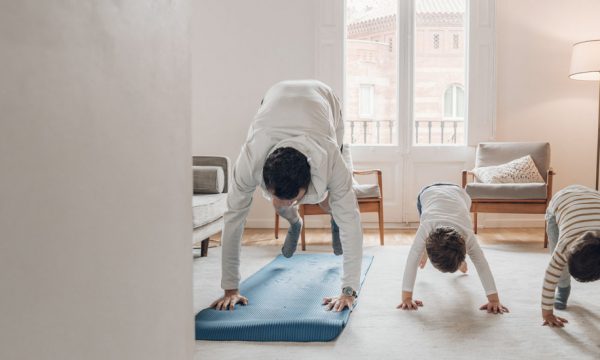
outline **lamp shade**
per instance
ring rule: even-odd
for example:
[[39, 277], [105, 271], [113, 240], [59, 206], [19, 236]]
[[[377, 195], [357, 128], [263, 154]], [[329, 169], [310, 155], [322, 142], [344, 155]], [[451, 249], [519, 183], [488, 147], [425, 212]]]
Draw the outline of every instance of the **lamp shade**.
[[581, 80], [600, 80], [600, 40], [592, 40], [576, 43], [572, 46], [572, 53], [570, 71], [569, 77], [572, 79]]

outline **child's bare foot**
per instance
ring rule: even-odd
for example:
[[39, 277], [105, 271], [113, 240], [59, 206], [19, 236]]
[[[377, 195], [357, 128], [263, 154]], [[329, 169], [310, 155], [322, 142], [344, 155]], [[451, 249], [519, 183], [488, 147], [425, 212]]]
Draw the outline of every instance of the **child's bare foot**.
[[467, 273], [468, 269], [466, 261], [463, 261], [460, 266], [459, 269], [462, 273]]

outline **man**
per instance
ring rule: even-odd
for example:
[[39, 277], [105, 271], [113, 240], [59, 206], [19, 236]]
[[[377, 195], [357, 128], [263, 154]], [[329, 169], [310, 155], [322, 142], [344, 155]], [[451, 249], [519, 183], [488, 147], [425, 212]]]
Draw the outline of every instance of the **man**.
[[232, 188], [228, 196], [228, 210], [225, 214], [222, 236], [222, 286], [225, 295], [210, 305], [218, 310], [233, 309], [237, 303], [247, 304], [248, 299], [239, 293], [241, 239], [246, 217], [249, 211], [255, 189], [260, 186], [279, 214], [291, 223], [281, 252], [288, 258], [295, 251], [302, 224], [298, 215], [298, 203], [319, 204], [332, 215], [333, 235], [338, 227], [341, 246], [337, 250], [334, 238], [334, 252], [341, 253], [343, 248], [343, 271], [340, 295], [322, 299], [328, 310], [340, 311], [353, 305], [360, 279], [362, 256], [362, 230], [356, 197], [352, 188], [352, 173], [342, 159], [343, 124], [339, 101], [328, 86], [316, 80], [300, 80], [279, 82], [268, 90], [250, 127], [246, 141], [236, 162], [233, 173]]

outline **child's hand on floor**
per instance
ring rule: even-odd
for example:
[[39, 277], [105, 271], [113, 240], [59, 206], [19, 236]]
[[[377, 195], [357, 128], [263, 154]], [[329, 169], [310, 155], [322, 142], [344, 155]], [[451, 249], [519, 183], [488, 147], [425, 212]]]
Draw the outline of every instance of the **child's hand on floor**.
[[504, 306], [500, 303], [499, 298], [497, 293], [493, 294], [491, 294], [487, 296], [488, 300], [488, 303], [483, 305], [478, 309], [483, 310], [487, 310], [488, 313], [499, 314], [508, 313], [509, 309]]
[[564, 318], [558, 317], [553, 314], [553, 310], [542, 310], [542, 314], [543, 318], [544, 321], [542, 325], [544, 326], [557, 327], [564, 327], [564, 325], [569, 321]]
[[412, 296], [412, 292], [404, 291], [403, 290], [402, 299], [403, 299], [401, 303], [396, 307], [397, 309], [408, 310], [418, 310], [418, 307], [422, 307], [423, 306], [423, 302], [419, 300], [414, 300], [413, 302]]

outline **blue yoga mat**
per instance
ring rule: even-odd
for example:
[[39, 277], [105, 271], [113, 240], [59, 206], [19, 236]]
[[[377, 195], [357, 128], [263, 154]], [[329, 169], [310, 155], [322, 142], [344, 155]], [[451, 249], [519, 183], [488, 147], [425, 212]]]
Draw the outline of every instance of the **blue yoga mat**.
[[[250, 300], [247, 306], [237, 305], [234, 311], [218, 311], [214, 309], [204, 309], [195, 316], [196, 340], [243, 341], [279, 341], [304, 342], [331, 341], [341, 333], [350, 316], [349, 309], [340, 312], [326, 311], [325, 306], [321, 305], [323, 297], [340, 295], [340, 276], [342, 272], [342, 257], [331, 254], [298, 254], [289, 259], [280, 255], [260, 270], [241, 283], [240, 292]], [[373, 256], [364, 256], [362, 262], [361, 287], [373, 259]]]

